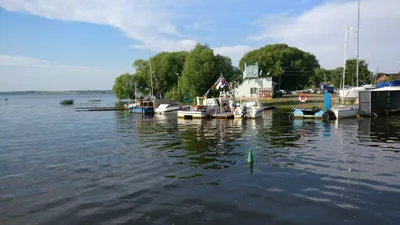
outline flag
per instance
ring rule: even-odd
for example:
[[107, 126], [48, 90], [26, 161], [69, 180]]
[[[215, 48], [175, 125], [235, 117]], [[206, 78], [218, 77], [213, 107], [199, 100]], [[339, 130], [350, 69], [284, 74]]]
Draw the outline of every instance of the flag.
[[226, 80], [223, 78], [222, 79], [220, 82], [220, 86], [219, 84], [220, 88], [224, 88], [227, 84]]
[[221, 81], [219, 81], [216, 87], [217, 91], [220, 87], [221, 83]]

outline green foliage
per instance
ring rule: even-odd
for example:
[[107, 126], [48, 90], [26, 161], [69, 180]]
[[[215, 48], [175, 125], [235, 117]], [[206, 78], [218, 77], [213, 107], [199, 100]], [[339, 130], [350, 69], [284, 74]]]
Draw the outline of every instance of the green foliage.
[[330, 79], [330, 71], [322, 68], [317, 68], [315, 71], [315, 75], [309, 77], [309, 85], [312, 86], [318, 87], [320, 83], [324, 83], [325, 81], [329, 81]]
[[183, 70], [184, 65], [186, 57], [189, 53], [187, 52], [162, 52], [151, 58], [153, 74], [154, 74], [153, 78], [156, 83], [153, 83], [155, 89], [159, 90], [163, 93], [168, 92], [173, 87], [177, 87], [178, 75], [180, 76]]
[[232, 66], [232, 74], [230, 80], [234, 85], [235, 83], [235, 86], [242, 83], [243, 81], [243, 73], [238, 67], [234, 66]]
[[343, 68], [344, 67], [338, 67], [338, 68], [330, 70], [329, 69], [330, 79], [330, 83], [334, 85], [337, 88], [341, 87], [342, 78]]
[[273, 80], [278, 83], [279, 81], [279, 76], [281, 73], [281, 89], [301, 89], [309, 83], [309, 78], [315, 75], [314, 70], [320, 67], [319, 63], [315, 56], [312, 54], [284, 44], [275, 44], [273, 45], [267, 45], [258, 49], [249, 52], [243, 56], [239, 63], [239, 68], [244, 71], [244, 63], [251, 64], [259, 63], [259, 67], [263, 72], [262, 76], [266, 76], [268, 73], [273, 76]]
[[119, 100], [127, 98], [129, 98], [133, 99], [135, 94], [135, 86], [134, 88], [135, 83], [135, 79], [134, 75], [130, 75], [129, 73], [125, 73], [116, 78], [112, 89], [116, 96]]
[[[356, 85], [356, 59], [348, 59], [346, 62], [346, 68], [345, 85], [354, 86]], [[367, 64], [365, 60], [360, 60], [359, 69], [359, 85], [371, 83], [373, 79], [373, 75], [368, 69], [368, 62]], [[343, 67], [338, 67], [338, 68], [330, 70], [327, 71], [329, 75], [329, 79], [327, 75], [327, 79], [332, 84], [336, 86], [334, 87], [340, 88], [342, 85], [343, 71]]]
[[74, 100], [72, 99], [66, 99], [68, 100], [64, 100], [59, 103], [62, 105], [73, 105], [74, 104]]
[[[217, 68], [216, 62], [217, 60], [212, 49], [207, 45], [203, 45], [197, 44], [193, 50], [191, 50], [185, 61], [184, 68], [182, 75], [182, 84], [180, 88], [185, 96], [192, 98], [199, 95], [203, 95], [213, 84], [218, 78], [220, 74]], [[219, 66], [219, 69], [224, 67], [223, 66]]]
[[181, 101], [183, 100], [183, 96], [182, 96], [178, 93], [176, 88], [170, 90], [165, 94], [165, 98], [170, 99], [174, 101]]
[[139, 59], [133, 62], [132, 66], [135, 67], [136, 71], [133, 75], [135, 82], [137, 82], [137, 91], [143, 94], [144, 95], [148, 95], [150, 92], [150, 81], [149, 64], [147, 60]]
[[[347, 59], [346, 64], [345, 84], [347, 85], [356, 86], [356, 67], [357, 61], [356, 57], [351, 59]], [[359, 85], [371, 83], [372, 79], [372, 74], [368, 69], [368, 63], [364, 60], [360, 60], [359, 63]]]

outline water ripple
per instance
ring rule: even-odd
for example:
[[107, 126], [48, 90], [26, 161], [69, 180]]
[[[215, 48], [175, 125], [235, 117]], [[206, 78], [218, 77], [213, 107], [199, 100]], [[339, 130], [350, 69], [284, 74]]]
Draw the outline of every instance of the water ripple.
[[[34, 96], [10, 97], [8, 106], [0, 109], [0, 165], [0, 224], [231, 224], [395, 224], [400, 218], [400, 152], [399, 118], [355, 119], [329, 123], [304, 120], [288, 121], [287, 112], [266, 111], [261, 119], [253, 120], [182, 120], [172, 116], [153, 116], [131, 115], [125, 112], [76, 112], [70, 107], [58, 107], [59, 101], [71, 96]], [[89, 99], [102, 99], [102, 104], [109, 105], [115, 102], [114, 96], [74, 96], [78, 105], [85, 105]], [[253, 152], [255, 163], [250, 165], [246, 161], [249, 149]]]

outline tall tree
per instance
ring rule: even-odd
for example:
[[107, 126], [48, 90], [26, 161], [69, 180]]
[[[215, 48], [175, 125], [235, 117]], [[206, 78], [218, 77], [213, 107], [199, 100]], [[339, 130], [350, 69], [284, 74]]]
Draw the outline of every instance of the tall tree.
[[155, 88], [159, 89], [163, 93], [168, 92], [173, 87], [177, 87], [178, 77], [182, 73], [186, 57], [190, 53], [182, 51], [183, 52], [162, 52], [158, 54], [151, 58], [152, 65], [152, 69], [154, 73]]
[[147, 60], [139, 59], [133, 62], [132, 66], [135, 67], [136, 71], [134, 75], [133, 74], [134, 79], [137, 84], [137, 90], [143, 94], [144, 95], [148, 95], [150, 92], [150, 81], [149, 64]]
[[[355, 86], [356, 84], [356, 67], [357, 61], [356, 57], [351, 59], [347, 59], [346, 62], [346, 71], [345, 84], [348, 85]], [[359, 85], [366, 84], [370, 84], [371, 82], [372, 73], [369, 71], [368, 67], [368, 63], [364, 60], [363, 59], [359, 61]]]
[[275, 82], [279, 82], [279, 77], [281, 74], [281, 89], [297, 89], [304, 88], [309, 82], [309, 78], [315, 74], [314, 70], [320, 67], [319, 63], [315, 56], [312, 54], [284, 44], [276, 44], [272, 45], [268, 45], [252, 51], [244, 55], [240, 61], [239, 66], [244, 71], [244, 63], [251, 64], [259, 63], [259, 67], [264, 71], [263, 76], [269, 73]]
[[322, 83], [325, 83], [326, 80], [327, 84], [330, 80], [330, 71], [323, 68], [318, 68], [315, 70], [315, 74], [309, 78], [309, 85], [312, 86], [317, 86]]
[[334, 85], [336, 89], [337, 88], [340, 88], [342, 84], [342, 81], [343, 67], [338, 67], [338, 68], [330, 70], [329, 69], [330, 79], [330, 83]]
[[186, 58], [182, 75], [182, 84], [181, 89], [185, 96], [192, 98], [199, 95], [203, 95], [213, 84], [217, 80], [220, 75], [220, 71], [218, 71], [216, 64], [216, 58], [212, 49], [207, 45], [196, 44], [196, 46], [190, 52]]
[[129, 74], [130, 73], [126, 73], [121, 75], [116, 78], [112, 89], [116, 96], [119, 100], [128, 98], [133, 99], [135, 96], [134, 87], [135, 81], [134, 76]]
[[242, 81], [243, 73], [237, 67], [232, 65], [232, 60], [228, 57], [217, 54], [215, 57], [216, 63], [216, 71], [219, 71], [229, 83], [240, 84]]

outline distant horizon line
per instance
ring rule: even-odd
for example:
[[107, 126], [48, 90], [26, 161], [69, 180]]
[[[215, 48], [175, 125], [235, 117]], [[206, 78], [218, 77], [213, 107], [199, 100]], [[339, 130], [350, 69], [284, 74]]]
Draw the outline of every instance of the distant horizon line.
[[0, 91], [0, 93], [4, 93], [17, 92], [83, 92], [87, 91], [85, 92], [100, 91], [112, 91], [112, 89], [95, 89], [91, 90], [66, 90], [62, 91], [58, 90], [59, 91], [55, 90], [27, 90], [11, 91]]
[[70, 90], [68, 91], [0, 91], [0, 95], [34, 95], [53, 94], [94, 94], [111, 94], [115, 93], [111, 90]]

